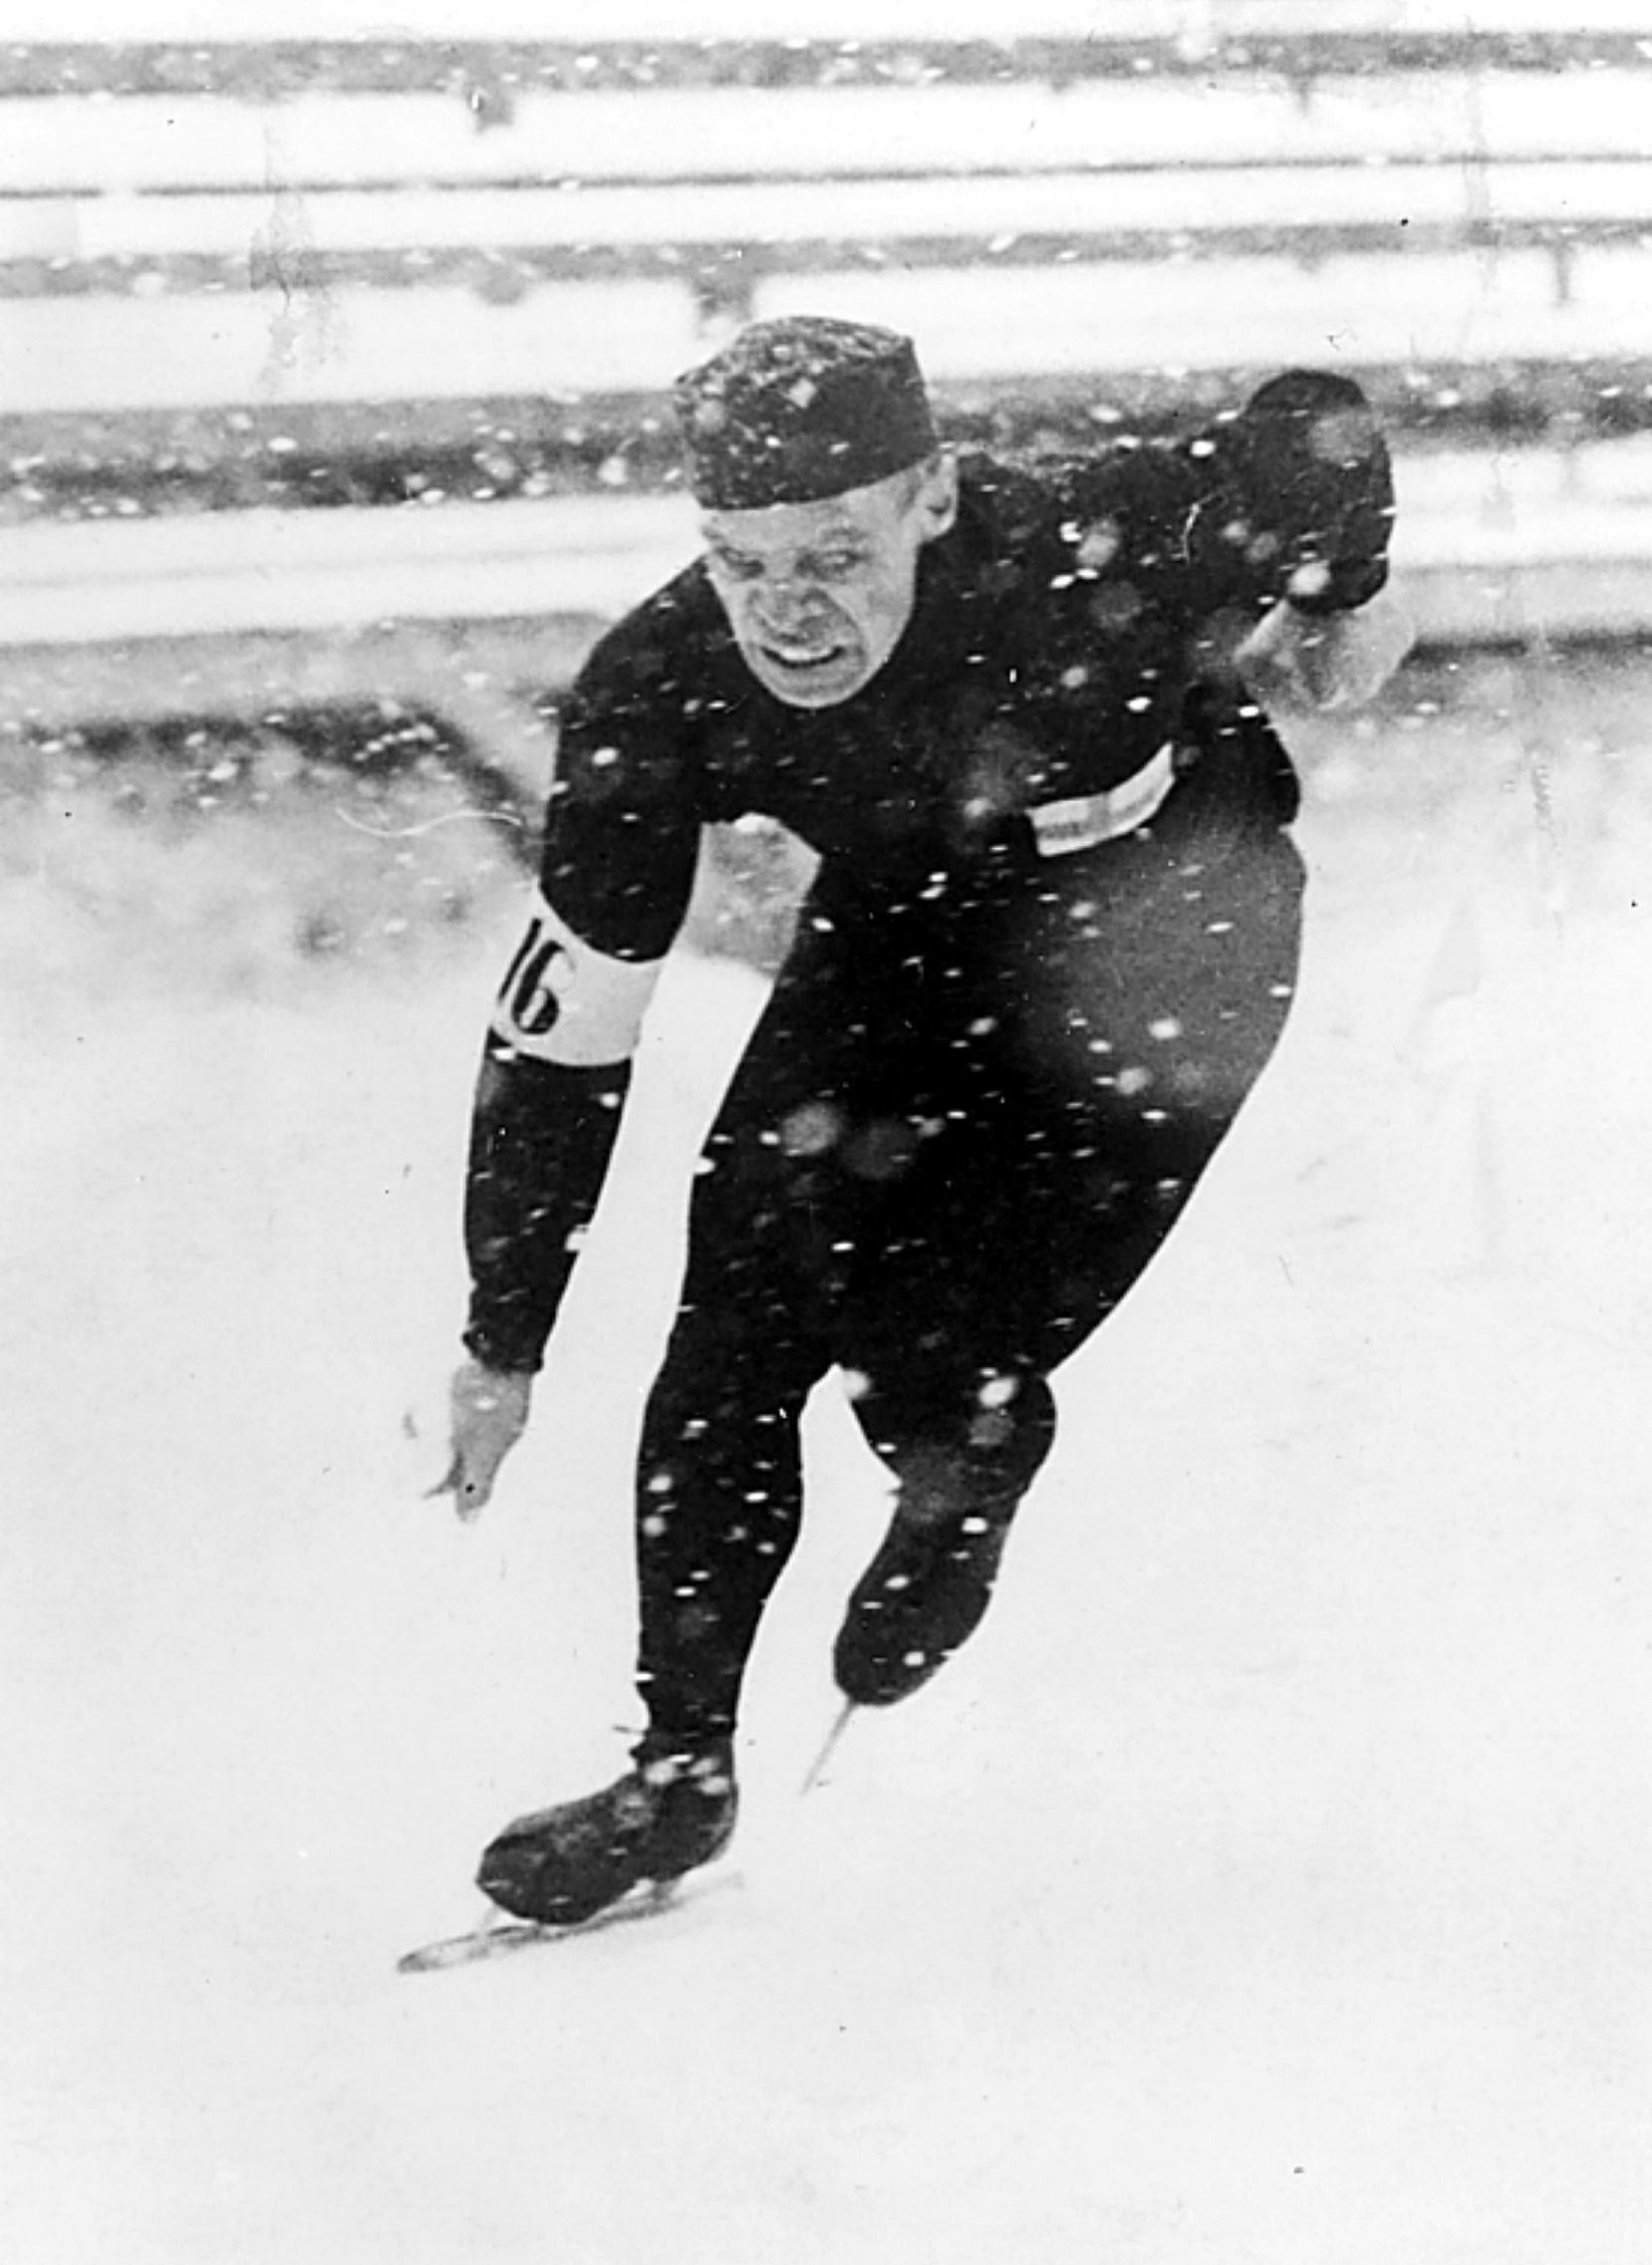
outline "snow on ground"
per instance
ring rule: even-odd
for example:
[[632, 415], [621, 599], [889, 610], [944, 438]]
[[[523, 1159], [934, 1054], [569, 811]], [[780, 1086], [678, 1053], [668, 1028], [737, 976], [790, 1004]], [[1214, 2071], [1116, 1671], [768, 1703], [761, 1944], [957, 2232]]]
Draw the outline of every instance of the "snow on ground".
[[460, 1296], [455, 1201], [478, 1016], [513, 913], [500, 903], [418, 952], [283, 971], [265, 930], [232, 981], [194, 977], [187, 938], [228, 925], [184, 851], [115, 888], [110, 836], [12, 863], [0, 916], [22, 985], [0, 1010], [8, 1063], [0, 1386], [11, 1414], [0, 1654], [4, 1658], [0, 2252], [23, 2265], [713, 2265], [1117, 2260], [1132, 2265], [1628, 2265], [1648, 2236], [1646, 1440], [1649, 1049], [1644, 679], [1578, 693], [1531, 675], [1320, 740], [1306, 841], [1319, 883], [1308, 981], [1276, 1069], [1155, 1275], [1063, 1378], [1066, 1421], [985, 1631], [919, 1701], [857, 1725], [814, 1795], [797, 1790], [833, 1707], [825, 1657], [843, 1595], [881, 1531], [878, 1475], [829, 1397], [814, 1420], [815, 1514], [757, 1655], [743, 1762], [748, 1808], [727, 1880], [663, 1920], [450, 1975], [398, 1977], [401, 1950], [471, 1919], [474, 1852], [507, 1815], [612, 1775], [631, 1720], [627, 1454], [670, 1293], [682, 1184], [657, 1159], [687, 1156], [761, 985], [732, 963], [685, 959], [663, 994], [624, 1156], [526, 1444], [477, 1529], [416, 1498], [400, 1421], [414, 1381], [441, 1374]]

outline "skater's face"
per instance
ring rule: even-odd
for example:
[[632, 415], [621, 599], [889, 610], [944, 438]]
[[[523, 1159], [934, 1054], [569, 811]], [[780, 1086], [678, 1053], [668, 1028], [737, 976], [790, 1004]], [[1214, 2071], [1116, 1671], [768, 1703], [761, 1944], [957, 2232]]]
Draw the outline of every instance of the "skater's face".
[[902, 636], [913, 611], [919, 554], [957, 517], [957, 473], [951, 457], [939, 455], [918, 466], [828, 499], [750, 509], [706, 511], [700, 520], [709, 576], [743, 658], [761, 685], [788, 706], [809, 709], [828, 708], [858, 694], [882, 668]]

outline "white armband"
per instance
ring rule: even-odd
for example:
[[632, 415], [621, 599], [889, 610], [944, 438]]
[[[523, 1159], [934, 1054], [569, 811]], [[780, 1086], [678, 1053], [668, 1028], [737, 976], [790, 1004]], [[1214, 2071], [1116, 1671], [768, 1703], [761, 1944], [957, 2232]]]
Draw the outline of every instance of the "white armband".
[[637, 1048], [644, 1014], [654, 991], [662, 961], [628, 962], [598, 951], [579, 937], [539, 894], [524, 938], [507, 971], [492, 1017], [492, 1030], [512, 1048], [538, 1059], [572, 1067], [604, 1066], [630, 1058]]

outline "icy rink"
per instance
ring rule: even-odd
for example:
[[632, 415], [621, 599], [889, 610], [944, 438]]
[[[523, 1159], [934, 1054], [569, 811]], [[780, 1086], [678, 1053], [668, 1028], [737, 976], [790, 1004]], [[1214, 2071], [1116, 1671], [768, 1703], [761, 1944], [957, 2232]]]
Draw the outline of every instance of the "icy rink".
[[26, 2265], [1640, 2265], [1650, 2236], [1646, 1483], [1652, 1349], [1646, 808], [1534, 831], [1491, 781], [1444, 825], [1364, 836], [1342, 806], [1346, 761], [1328, 763], [1303, 835], [1318, 874], [1306, 987], [1284, 1051], [1168, 1255], [1119, 1318], [1063, 1374], [1064, 1436], [1028, 1508], [988, 1626], [926, 1695], [856, 1726], [818, 1792], [797, 1789], [833, 1709], [826, 1657], [843, 1595], [882, 1531], [878, 1475], [834, 1402], [818, 1406], [814, 1518], [764, 1633], [748, 1704], [745, 1820], [732, 1860], [669, 1918], [452, 1974], [398, 1978], [396, 1955], [474, 1916], [473, 1856], [505, 1817], [613, 1776], [634, 1716], [627, 1492], [630, 1437], [670, 1299], [682, 1190], [658, 1150], [686, 1161], [761, 986], [732, 964], [684, 960], [664, 991], [621, 1163], [524, 1448], [478, 1529], [414, 1497], [399, 1425], [412, 1388], [442, 1371], [460, 1303], [457, 1191], [479, 1017], [512, 917], [501, 911], [413, 966], [198, 997], [142, 983], [115, 938], [108, 995], [63, 976], [47, 897], [0, 914], [44, 974], [0, 1015], [9, 1102], [0, 1136], [10, 1496], [4, 1527], [0, 2255]]

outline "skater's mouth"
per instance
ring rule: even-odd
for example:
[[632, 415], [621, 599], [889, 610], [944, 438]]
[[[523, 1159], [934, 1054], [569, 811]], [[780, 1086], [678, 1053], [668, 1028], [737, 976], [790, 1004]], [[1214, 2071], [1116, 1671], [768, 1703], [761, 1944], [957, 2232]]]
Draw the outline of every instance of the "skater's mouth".
[[784, 630], [759, 620], [749, 622], [742, 643], [747, 662], [773, 695], [795, 706], [811, 708], [834, 705], [859, 690], [867, 673], [865, 644], [853, 626], [818, 616]]
[[805, 647], [782, 647], [765, 641], [759, 646], [765, 658], [778, 669], [801, 674], [823, 671], [844, 658], [848, 648], [836, 643]]

